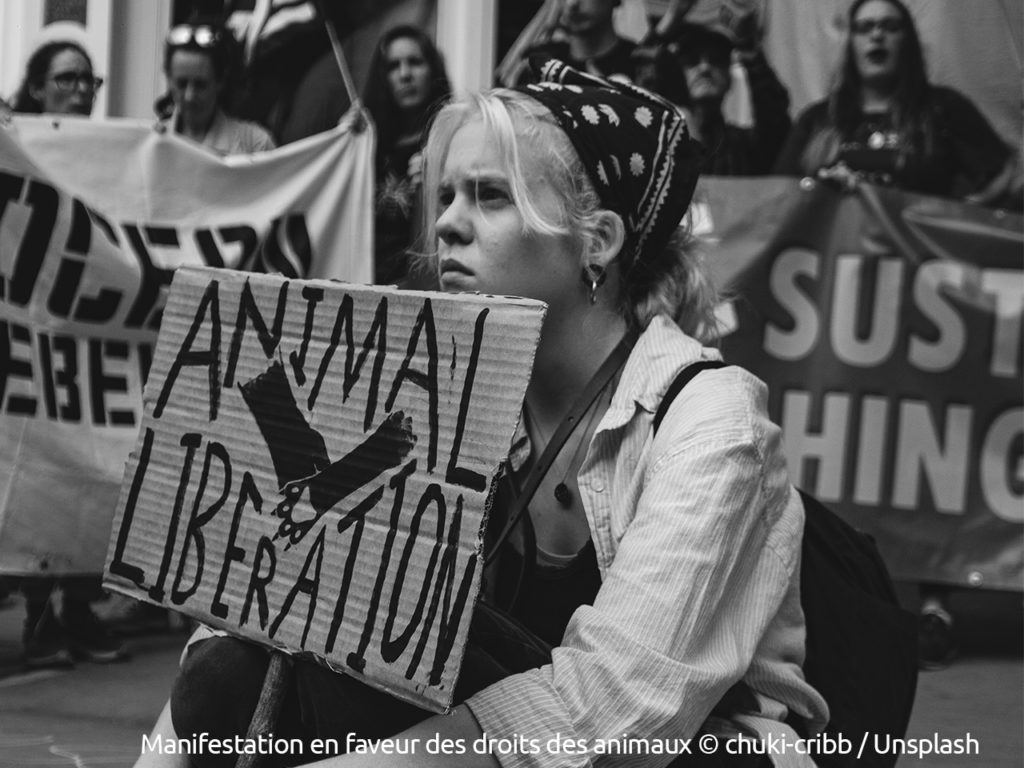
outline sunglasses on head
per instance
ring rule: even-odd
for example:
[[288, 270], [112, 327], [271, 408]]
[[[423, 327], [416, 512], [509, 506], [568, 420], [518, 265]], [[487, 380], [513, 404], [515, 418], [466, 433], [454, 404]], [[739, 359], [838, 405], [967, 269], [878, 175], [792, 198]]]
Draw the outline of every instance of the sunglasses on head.
[[86, 91], [94, 93], [99, 90], [104, 81], [102, 78], [94, 76], [90, 73], [70, 71], [66, 71], [54, 75], [50, 78], [59, 91], [68, 92], [74, 91], [76, 87], [80, 87]]
[[181, 46], [194, 45], [200, 48], [213, 48], [220, 42], [220, 32], [216, 29], [207, 25], [194, 26], [190, 25], [179, 25], [172, 28], [167, 35], [167, 44], [174, 46]]
[[872, 34], [876, 29], [888, 34], [895, 34], [903, 31], [903, 22], [899, 18], [891, 17], [878, 19], [863, 19], [852, 21], [851, 29], [854, 34], [866, 36]]

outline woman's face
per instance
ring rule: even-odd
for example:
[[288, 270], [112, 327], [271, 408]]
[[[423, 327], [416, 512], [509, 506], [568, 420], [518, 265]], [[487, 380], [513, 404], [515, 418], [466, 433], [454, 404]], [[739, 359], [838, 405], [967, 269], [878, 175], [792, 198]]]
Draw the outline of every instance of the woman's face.
[[70, 47], [59, 52], [52, 58], [44, 81], [41, 86], [32, 90], [32, 94], [42, 105], [43, 112], [55, 114], [87, 116], [91, 114], [96, 96], [95, 81], [92, 69], [87, 59], [78, 51]]
[[870, 0], [859, 7], [852, 21], [850, 32], [855, 63], [862, 79], [867, 82], [883, 82], [891, 80], [896, 76], [901, 59], [904, 30], [904, 24], [899, 9], [885, 0]]
[[168, 79], [171, 96], [183, 122], [187, 125], [197, 128], [207, 128], [212, 121], [217, 108], [218, 97], [223, 83], [217, 78], [210, 56], [197, 51], [187, 50], [178, 50], [173, 53], [169, 63]]
[[388, 80], [395, 103], [404, 112], [413, 112], [425, 106], [430, 94], [431, 71], [418, 43], [411, 38], [399, 37], [388, 45], [385, 56]]
[[[570, 237], [529, 232], [512, 197], [509, 179], [494, 141], [486, 134], [482, 121], [474, 120], [461, 127], [453, 136], [442, 168], [437, 196], [439, 214], [437, 224], [440, 287], [447, 292], [477, 291], [483, 293], [529, 297], [560, 307], [573, 297], [583, 296], [580, 275], [581, 265]], [[545, 219], [558, 221], [560, 210], [557, 192], [548, 179], [538, 152], [521, 147], [527, 189], [531, 200]]]

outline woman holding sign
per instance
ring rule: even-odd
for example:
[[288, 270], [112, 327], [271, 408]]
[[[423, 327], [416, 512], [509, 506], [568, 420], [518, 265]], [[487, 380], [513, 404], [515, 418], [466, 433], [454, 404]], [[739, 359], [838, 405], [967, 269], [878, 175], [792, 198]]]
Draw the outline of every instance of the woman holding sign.
[[858, 180], [931, 195], [960, 198], [989, 205], [1020, 207], [1021, 170], [1017, 156], [1006, 145], [973, 102], [958, 91], [929, 81], [919, 33], [909, 8], [900, 0], [857, 0], [850, 4], [846, 17], [848, 33], [834, 87], [826, 98], [807, 107], [798, 118], [776, 163], [777, 174], [814, 176], [854, 185]]
[[[484, 598], [476, 606], [452, 716], [432, 716], [341, 675], [313, 674], [300, 662], [274, 737], [333, 738], [350, 751], [317, 765], [582, 765], [587, 764], [813, 766], [795, 751], [767, 756], [761, 740], [753, 753], [726, 754], [726, 740], [747, 736], [798, 739], [791, 724], [816, 734], [828, 716], [824, 699], [803, 679], [804, 627], [798, 588], [803, 507], [788, 480], [777, 427], [767, 420], [765, 385], [739, 367], [702, 371], [670, 404], [656, 428], [655, 416], [671, 382], [687, 367], [720, 358], [701, 341], [712, 336], [714, 292], [677, 226], [689, 207], [701, 154], [673, 105], [634, 86], [607, 83], [550, 60], [535, 85], [462, 98], [439, 111], [425, 147], [424, 184], [429, 235], [436, 235], [439, 280], [445, 291], [521, 295], [549, 303], [507, 480], [493, 507]], [[191, 649], [155, 735], [238, 734], [225, 712], [253, 712], [252, 677], [262, 650], [224, 637]], [[360, 748], [356, 739], [389, 739], [387, 753]]]
[[[123, 660], [129, 656], [127, 648], [98, 618], [92, 606], [105, 597], [99, 574], [55, 578], [48, 576], [26, 576], [21, 579], [21, 590], [26, 600], [26, 618], [22, 635], [25, 665], [32, 669], [71, 666], [76, 659], [104, 663]], [[44, 28], [41, 39], [27, 60], [23, 79], [10, 107], [17, 113], [87, 118], [92, 114], [97, 94], [104, 81], [95, 74], [91, 58], [84, 45], [84, 28], [71, 22], [60, 22]], [[54, 607], [59, 592], [60, 616]]]

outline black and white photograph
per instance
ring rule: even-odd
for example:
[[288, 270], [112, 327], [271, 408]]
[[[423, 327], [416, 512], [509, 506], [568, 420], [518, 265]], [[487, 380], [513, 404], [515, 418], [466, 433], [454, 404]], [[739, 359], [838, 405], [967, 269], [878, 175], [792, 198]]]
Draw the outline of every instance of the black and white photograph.
[[1020, 0], [0, 0], [0, 768], [1019, 768], [1024, 757], [1024, 8]]

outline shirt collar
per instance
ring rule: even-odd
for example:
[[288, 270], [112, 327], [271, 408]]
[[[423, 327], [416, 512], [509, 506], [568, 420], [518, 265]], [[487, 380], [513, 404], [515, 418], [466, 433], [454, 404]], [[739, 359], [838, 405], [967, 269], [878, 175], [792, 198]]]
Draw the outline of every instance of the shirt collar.
[[[652, 414], [656, 411], [667, 389], [681, 369], [694, 362], [704, 359], [722, 359], [717, 350], [704, 347], [697, 341], [687, 335], [666, 315], [659, 315], [652, 320], [638, 339], [623, 368], [607, 411], [595, 430], [595, 434], [623, 427], [635, 414], [638, 408]], [[515, 431], [509, 453], [509, 461], [517, 472], [529, 458], [532, 447], [522, 414]]]
[[637, 408], [653, 414], [660, 404], [665, 392], [680, 370], [691, 363], [701, 359], [720, 359], [720, 354], [715, 350], [703, 347], [699, 342], [685, 334], [668, 315], [654, 317], [640, 336], [624, 367], [610, 405], [596, 432], [619, 428], [627, 423], [636, 413]]

